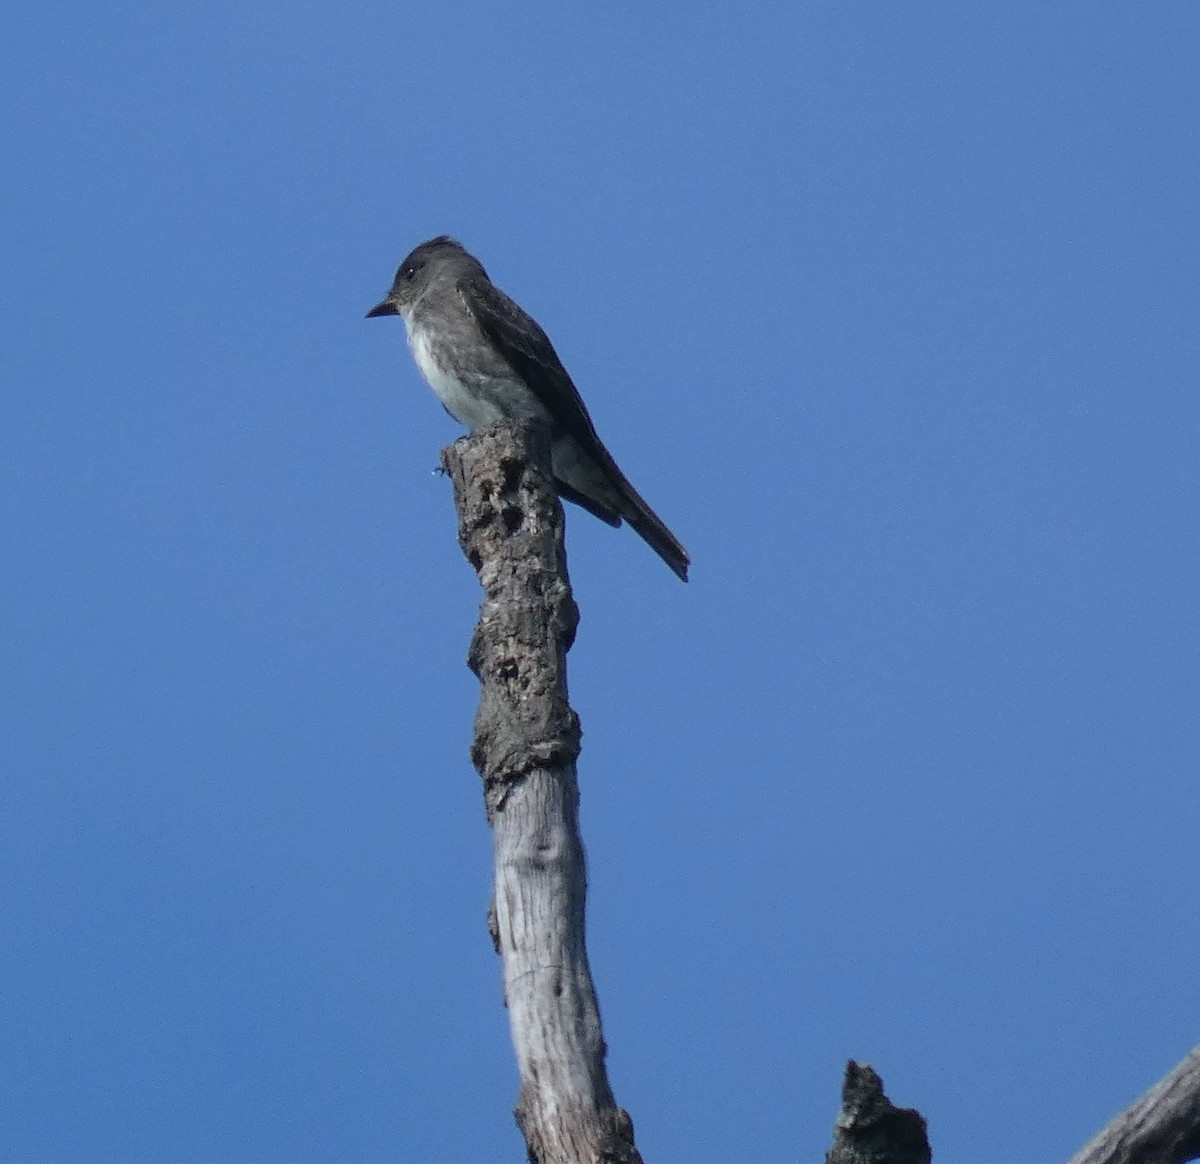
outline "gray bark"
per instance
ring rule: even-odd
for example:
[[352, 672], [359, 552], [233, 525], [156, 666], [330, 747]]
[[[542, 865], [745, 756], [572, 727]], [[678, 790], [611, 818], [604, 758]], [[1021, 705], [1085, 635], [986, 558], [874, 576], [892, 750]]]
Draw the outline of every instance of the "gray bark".
[[1178, 1164], [1200, 1158], [1200, 1047], [1197, 1047], [1173, 1070], [1141, 1098], [1111, 1122], [1071, 1160], [1069, 1164]]
[[[482, 686], [471, 756], [483, 779], [485, 804], [494, 839], [495, 884], [488, 926], [503, 966], [504, 993], [522, 1083], [515, 1114], [533, 1164], [641, 1164], [629, 1115], [616, 1104], [607, 1076], [599, 1010], [588, 964], [584, 927], [586, 879], [575, 768], [581, 729], [567, 698], [566, 659], [579, 620], [566, 571], [562, 511], [547, 473], [548, 447], [543, 431], [519, 421], [489, 426], [443, 450], [442, 461], [454, 484], [461, 546], [477, 573], [485, 595], [468, 659]], [[1069, 1164], [1180, 1164], [1200, 1157], [1200, 1053], [1198, 1047], [1175, 1070], [1103, 1130]], [[896, 1108], [887, 1098], [876, 1072], [851, 1060], [846, 1069], [842, 1105], [826, 1164], [930, 1164], [925, 1120], [916, 1110]]]
[[930, 1164], [931, 1152], [926, 1132], [926, 1122], [918, 1111], [896, 1108], [884, 1094], [882, 1080], [871, 1067], [851, 1060], [846, 1067], [842, 1096], [842, 1105], [836, 1122], [833, 1147], [826, 1155], [826, 1164]]
[[482, 683], [471, 757], [484, 782], [485, 809], [493, 831], [495, 878], [489, 929], [502, 960], [504, 993], [521, 1081], [515, 1114], [533, 1164], [641, 1164], [628, 1114], [617, 1106], [607, 1078], [600, 1015], [587, 959], [584, 925], [586, 873], [579, 827], [575, 763], [580, 747], [580, 726], [567, 698], [566, 658], [579, 619], [566, 572], [562, 510], [548, 475], [549, 451], [545, 433], [525, 422], [493, 424], [443, 450], [442, 462], [453, 481], [461, 547], [478, 575], [485, 596], [467, 661]]
[[[1200, 1047], [1196, 1048], [1160, 1082], [1109, 1124], [1071, 1160], [1068, 1164], [1183, 1164], [1200, 1158]], [[929, 1164], [931, 1157], [925, 1121], [918, 1111], [894, 1108], [883, 1092], [882, 1080], [870, 1067], [850, 1061], [846, 1069], [842, 1106], [835, 1127], [834, 1145], [826, 1157], [826, 1164]]]

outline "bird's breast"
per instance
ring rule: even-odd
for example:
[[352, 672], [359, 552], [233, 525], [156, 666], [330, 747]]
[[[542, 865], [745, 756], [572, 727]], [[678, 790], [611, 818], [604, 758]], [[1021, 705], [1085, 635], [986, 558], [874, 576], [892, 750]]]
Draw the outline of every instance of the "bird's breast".
[[448, 412], [472, 432], [496, 420], [530, 418], [550, 420], [544, 404], [486, 339], [472, 330], [431, 327], [422, 320], [414, 323], [410, 316], [406, 321], [409, 344], [420, 372]]
[[419, 370], [445, 408], [453, 417], [472, 431], [504, 417], [505, 413], [499, 404], [495, 393], [488, 390], [486, 383], [473, 373], [456, 371], [449, 353], [433, 341], [427, 329], [406, 320], [409, 344]]

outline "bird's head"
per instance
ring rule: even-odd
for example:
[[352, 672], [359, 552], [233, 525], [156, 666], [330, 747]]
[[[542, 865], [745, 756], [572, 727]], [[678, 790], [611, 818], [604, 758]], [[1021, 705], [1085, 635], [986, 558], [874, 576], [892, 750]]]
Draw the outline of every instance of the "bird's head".
[[448, 236], [442, 235], [423, 243], [414, 249], [400, 264], [387, 297], [367, 313], [367, 318], [395, 315], [406, 316], [411, 307], [438, 275], [445, 273], [458, 274], [460, 267], [464, 273], [471, 268], [479, 268], [478, 262], [456, 241]]

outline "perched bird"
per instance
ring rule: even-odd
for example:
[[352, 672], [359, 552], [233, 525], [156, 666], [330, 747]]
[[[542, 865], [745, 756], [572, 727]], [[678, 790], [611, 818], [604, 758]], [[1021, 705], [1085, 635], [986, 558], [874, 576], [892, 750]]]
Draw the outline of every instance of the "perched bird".
[[367, 313], [367, 317], [402, 316], [416, 365], [449, 414], [472, 431], [499, 419], [536, 419], [548, 425], [551, 443], [551, 468], [557, 493], [613, 526], [626, 521], [684, 582], [690, 561], [686, 550], [627, 480], [597, 435], [582, 399], [542, 328], [510, 298], [493, 285], [480, 262], [452, 238], [442, 235], [418, 246], [402, 261], [388, 296]]

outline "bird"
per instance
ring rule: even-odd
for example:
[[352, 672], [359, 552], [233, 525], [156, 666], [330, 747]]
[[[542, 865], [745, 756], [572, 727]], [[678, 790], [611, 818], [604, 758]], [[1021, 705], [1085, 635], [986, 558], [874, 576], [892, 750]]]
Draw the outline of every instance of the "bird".
[[492, 283], [481, 262], [452, 237], [441, 235], [420, 244], [401, 262], [388, 295], [367, 313], [366, 318], [400, 316], [405, 323], [408, 342], [419, 371], [451, 417], [473, 432], [501, 418], [541, 421], [549, 430], [553, 484], [557, 493], [615, 528], [626, 521], [685, 583], [690, 563], [688, 552], [626, 478], [598, 436], [584, 402], [545, 332], [530, 315]]

